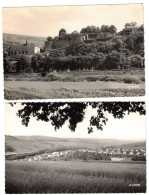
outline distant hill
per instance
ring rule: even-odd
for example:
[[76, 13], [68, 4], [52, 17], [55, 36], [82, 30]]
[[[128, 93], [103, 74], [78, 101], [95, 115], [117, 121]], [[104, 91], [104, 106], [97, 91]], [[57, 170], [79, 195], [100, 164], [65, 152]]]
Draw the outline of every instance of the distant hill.
[[125, 149], [129, 149], [128, 148], [130, 149], [131, 147], [131, 149], [136, 148], [145, 148], [146, 146], [146, 142], [145, 141], [143, 142], [138, 142], [126, 144], [121, 145], [118, 147], [121, 147]]
[[46, 39], [46, 37], [31, 36], [25, 35], [19, 35], [15, 34], [3, 33], [3, 39], [4, 43], [7, 42], [18, 42], [22, 44], [26, 43], [26, 41], [27, 39], [28, 43], [33, 43], [37, 46], [41, 48], [43, 48], [44, 44], [44, 42]]
[[[141, 143], [141, 142], [132, 141], [134, 142], [126, 140], [109, 139], [105, 139], [87, 138], [88, 139], [82, 138], [60, 138], [44, 136], [10, 136], [6, 135], [5, 137], [5, 141], [6, 145], [8, 145], [13, 148], [16, 152], [20, 153], [27, 152], [33, 152], [44, 149], [50, 149], [62, 147], [67, 148], [93, 148], [91, 149], [99, 148], [103, 146], [112, 146], [129, 147], [138, 144], [140, 147]], [[143, 142], [144, 144], [145, 146], [145, 142]]]

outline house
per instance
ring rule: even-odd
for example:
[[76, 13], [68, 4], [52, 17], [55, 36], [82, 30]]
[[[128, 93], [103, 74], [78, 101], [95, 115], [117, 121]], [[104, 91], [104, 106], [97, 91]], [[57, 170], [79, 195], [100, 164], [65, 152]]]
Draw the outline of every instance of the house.
[[36, 46], [34, 46], [36, 45], [32, 43], [28, 43], [27, 40], [25, 44], [22, 44], [18, 43], [12, 44], [10, 46], [9, 52], [10, 56], [18, 55], [22, 54], [23, 55], [31, 55], [35, 53], [40, 53], [40, 48]]
[[103, 32], [105, 33], [101, 32], [99, 33], [85, 33], [87, 34], [83, 33], [82, 36], [82, 40], [85, 42], [89, 43], [90, 42], [97, 41], [101, 41], [108, 40], [114, 37], [115, 35], [115, 33], [107, 32]]
[[132, 31], [133, 32], [139, 30], [140, 27], [139, 26], [135, 26], [129, 25], [131, 26], [125, 26], [125, 29], [128, 29]]

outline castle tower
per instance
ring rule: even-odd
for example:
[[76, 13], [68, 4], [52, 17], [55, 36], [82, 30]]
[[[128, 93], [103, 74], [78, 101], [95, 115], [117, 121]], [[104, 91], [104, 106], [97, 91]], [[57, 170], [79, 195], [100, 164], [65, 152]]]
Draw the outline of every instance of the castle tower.
[[50, 51], [52, 48], [52, 41], [48, 41], [48, 40], [44, 42], [44, 50], [46, 51]]

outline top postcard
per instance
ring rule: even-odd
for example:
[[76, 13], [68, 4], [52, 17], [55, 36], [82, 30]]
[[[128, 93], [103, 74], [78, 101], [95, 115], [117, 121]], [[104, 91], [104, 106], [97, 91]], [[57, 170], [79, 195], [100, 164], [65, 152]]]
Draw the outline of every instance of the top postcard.
[[120, 97], [145, 96], [145, 90], [144, 37], [143, 4], [128, 4], [116, 5], [63, 6], [3, 8], [2, 12], [3, 38], [3, 55], [4, 77], [4, 95], [6, 100], [20, 100], [43, 99], [87, 98], [114, 97]]

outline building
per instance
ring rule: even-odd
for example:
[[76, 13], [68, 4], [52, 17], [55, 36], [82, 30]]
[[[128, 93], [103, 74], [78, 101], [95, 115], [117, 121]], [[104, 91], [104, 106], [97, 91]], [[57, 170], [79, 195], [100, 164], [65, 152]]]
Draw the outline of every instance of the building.
[[90, 33], [82, 34], [82, 40], [87, 43], [95, 41], [105, 41], [111, 39], [115, 36], [115, 33], [107, 32], [103, 32], [105, 33], [101, 32], [99, 33]]
[[138, 26], [125, 26], [125, 29], [130, 29], [128, 30], [134, 31], [139, 30], [140, 27]]
[[111, 39], [116, 35], [113, 33], [108, 32], [104, 33], [100, 32], [102, 33], [93, 33], [79, 34], [74, 37], [73, 38], [73, 39], [68, 38], [67, 40], [67, 37], [57, 37], [56, 39], [52, 40], [46, 40], [44, 43], [44, 49], [45, 53], [53, 52], [51, 51], [53, 50], [69, 48], [71, 46], [76, 45], [82, 42], [89, 43], [96, 41], [105, 41]]
[[125, 35], [128, 35], [133, 34], [131, 35], [140, 34], [144, 34], [143, 30], [142, 29], [141, 31], [139, 26], [125, 26]]
[[40, 48], [35, 46], [36, 45], [32, 43], [28, 43], [27, 40], [25, 44], [16, 43], [18, 44], [11, 44], [9, 52], [10, 54], [10, 56], [17, 55], [21, 55], [19, 54], [26, 55], [31, 55], [35, 53], [40, 53]]

